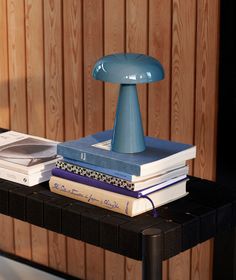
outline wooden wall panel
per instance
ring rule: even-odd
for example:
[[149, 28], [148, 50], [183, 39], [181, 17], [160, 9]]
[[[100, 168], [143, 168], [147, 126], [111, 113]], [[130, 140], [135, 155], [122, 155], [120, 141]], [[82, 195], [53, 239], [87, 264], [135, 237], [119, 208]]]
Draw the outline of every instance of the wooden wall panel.
[[63, 35], [64, 57], [64, 92], [65, 124], [65, 139], [69, 140], [79, 138], [83, 136], [83, 77], [82, 56], [83, 52], [82, 47], [83, 38], [82, 19], [82, 0], [69, 0], [67, 1], [63, 1]]
[[[126, 3], [126, 52], [140, 53], [147, 54], [148, 46], [148, 5], [148, 1], [138, 0], [127, 0]], [[137, 87], [141, 113], [142, 117], [143, 126], [144, 134], [147, 134], [147, 120], [148, 122], [147, 115], [147, 84], [141, 84], [137, 86]]]
[[15, 253], [14, 234], [14, 227], [13, 218], [10, 217], [2, 214], [0, 214], [0, 250], [10, 253], [14, 254]]
[[[172, 8], [173, 13], [172, 18], [172, 65], [171, 110], [171, 139], [177, 141], [193, 144], [194, 120], [194, 107], [195, 85], [195, 47], [196, 25], [196, 1], [184, 1], [174, 0]], [[191, 251], [189, 250], [173, 258], [169, 262], [170, 274], [173, 279], [189, 279], [190, 275], [190, 265]]]
[[150, 0], [149, 5], [149, 40], [148, 44], [149, 48], [149, 55], [156, 57], [160, 61], [164, 68], [165, 75], [164, 80], [157, 82], [149, 84], [148, 99], [148, 133], [150, 136], [163, 138], [164, 139], [169, 139], [170, 135], [170, 105], [171, 67], [171, 36], [172, 32], [171, 25], [171, 0], [161, 1], [163, 0]]
[[14, 238], [15, 250], [15, 254], [26, 259], [31, 260], [32, 258], [31, 241], [30, 224], [26, 222], [16, 219], [14, 219]]
[[0, 57], [0, 113], [0, 126], [4, 128], [9, 128], [10, 123], [9, 114], [10, 109], [9, 106], [9, 87], [8, 66], [8, 60], [7, 29], [7, 5], [6, 0], [1, 0], [0, 3], [0, 33], [1, 38]]
[[60, 234], [50, 231], [48, 231], [49, 249], [49, 265], [50, 267], [60, 271], [62, 272], [66, 272], [67, 271], [67, 267], [66, 248], [66, 238], [64, 235]]
[[73, 276], [77, 277], [81, 279], [85, 279], [85, 272], [86, 274], [85, 265], [85, 246], [84, 242], [67, 237], [67, 273]]
[[[117, 52], [136, 52], [147, 53], [157, 58], [164, 65], [165, 80], [147, 86], [143, 85], [138, 88], [145, 133], [153, 136], [197, 144], [197, 158], [191, 166], [191, 173], [197, 176], [210, 179], [215, 179], [218, 52], [219, 22], [219, 0], [165, 0], [33, 0], [0, 0], [0, 26], [1, 42], [0, 49], [0, 126], [9, 127], [15, 130], [43, 136], [60, 141], [77, 138], [105, 129], [111, 129], [113, 125], [118, 94], [118, 85], [104, 84], [100, 81], [95, 81], [91, 75], [93, 66], [97, 59], [106, 54]], [[111, 279], [116, 277], [120, 279], [141, 279], [141, 263], [64, 236], [0, 215], [0, 224], [14, 234], [7, 236], [3, 231], [0, 235], [0, 248], [17, 254], [76, 276], [86, 279]], [[211, 279], [212, 241], [208, 241], [165, 262], [164, 267], [163, 279]]]
[[[107, 55], [115, 53], [121, 53], [125, 51], [125, 0], [105, 0], [104, 3], [104, 54]], [[119, 84], [105, 83], [105, 87], [104, 90], [105, 94], [104, 98], [105, 102], [105, 111], [104, 113], [105, 129], [111, 129], [113, 128], [117, 104], [119, 91]]]
[[45, 136], [45, 116], [44, 93], [44, 57], [43, 34], [43, 11], [42, 0], [25, 0], [25, 27], [26, 49], [26, 82], [28, 107], [28, 132], [33, 135]]
[[10, 127], [14, 130], [23, 132], [27, 132], [27, 113], [26, 90], [26, 76], [25, 53], [25, 44], [24, 13], [24, 0], [8, 0], [7, 3], [8, 31], [8, 38], [9, 70], [9, 78], [10, 100]]
[[63, 81], [62, 77], [63, 73], [62, 62], [62, 19], [61, 0], [44, 0], [44, 38], [45, 60], [45, 87], [46, 115], [45, 113], [46, 121], [46, 136], [50, 139], [63, 140], [64, 138], [63, 96]]
[[103, 101], [103, 85], [101, 81], [97, 81], [93, 79], [92, 74], [92, 70], [96, 60], [103, 56], [103, 0], [88, 0], [83, 2], [83, 34], [84, 66], [83, 70], [84, 72], [84, 119], [85, 135], [90, 134], [103, 130], [104, 125], [103, 114], [104, 106]]
[[125, 257], [121, 255], [105, 250], [105, 279], [110, 280], [108, 279], [119, 280], [125, 280]]
[[215, 179], [216, 163], [216, 139], [217, 117], [218, 77], [219, 35], [219, 0], [199, 0], [198, 5], [197, 32], [197, 48], [196, 71], [196, 92], [195, 109], [196, 113], [195, 120], [195, 144], [198, 148], [197, 155], [194, 166], [194, 174], [202, 178]]

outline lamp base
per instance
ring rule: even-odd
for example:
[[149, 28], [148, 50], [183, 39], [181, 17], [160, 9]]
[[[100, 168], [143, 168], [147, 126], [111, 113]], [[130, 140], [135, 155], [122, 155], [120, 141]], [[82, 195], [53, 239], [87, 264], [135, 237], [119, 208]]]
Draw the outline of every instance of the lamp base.
[[120, 90], [116, 113], [116, 118], [114, 124], [112, 142], [111, 146], [113, 151], [123, 153], [136, 153], [141, 152], [145, 150], [145, 143], [141, 116], [139, 103], [137, 93], [136, 84], [120, 84]]

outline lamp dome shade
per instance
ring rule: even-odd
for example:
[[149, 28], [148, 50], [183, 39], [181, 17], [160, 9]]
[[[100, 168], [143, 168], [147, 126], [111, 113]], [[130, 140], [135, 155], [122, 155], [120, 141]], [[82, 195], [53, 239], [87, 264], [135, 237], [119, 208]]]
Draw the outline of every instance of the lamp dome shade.
[[99, 59], [96, 63], [93, 69], [93, 77], [97, 80], [101, 80], [107, 82], [125, 84], [129, 84], [148, 83], [158, 81], [164, 79], [164, 70], [161, 64], [158, 60], [153, 57], [142, 54], [130, 53], [121, 53], [119, 54], [114, 54], [105, 56]]

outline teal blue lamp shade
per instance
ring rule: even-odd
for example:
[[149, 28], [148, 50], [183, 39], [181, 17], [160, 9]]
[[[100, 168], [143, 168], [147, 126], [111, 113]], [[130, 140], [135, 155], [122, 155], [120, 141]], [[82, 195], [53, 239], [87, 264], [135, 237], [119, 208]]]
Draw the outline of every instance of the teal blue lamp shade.
[[118, 102], [116, 112], [116, 116], [113, 129], [113, 133], [111, 147], [112, 151], [123, 153], [137, 153], [145, 150], [145, 142], [139, 103], [138, 98], [136, 84], [141, 83], [149, 83], [161, 80], [164, 78], [164, 71], [162, 66], [159, 61], [152, 57], [147, 55], [130, 53], [121, 53], [119, 54], [107, 55], [97, 61], [93, 69], [93, 77], [97, 80], [114, 83], [119, 83], [120, 86]]

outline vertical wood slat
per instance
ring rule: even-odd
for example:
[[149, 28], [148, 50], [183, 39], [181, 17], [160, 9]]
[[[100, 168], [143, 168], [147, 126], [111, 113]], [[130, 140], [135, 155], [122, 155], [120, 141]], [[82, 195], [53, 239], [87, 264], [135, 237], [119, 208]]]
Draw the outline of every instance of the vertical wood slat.
[[[63, 89], [63, 78], [62, 55], [63, 55], [62, 48], [62, 4], [60, 0], [44, 0], [44, 39], [45, 61], [45, 95], [46, 109], [45, 113], [46, 119], [46, 138], [62, 141], [64, 140], [64, 132]], [[65, 236], [63, 236], [54, 232], [48, 231], [49, 266], [65, 273], [67, 269], [66, 256], [66, 241]]]
[[48, 246], [48, 232], [46, 229], [33, 225], [31, 225], [31, 239], [32, 257], [32, 261], [47, 266], [49, 265]]
[[30, 224], [26, 222], [16, 219], [14, 219], [14, 237], [15, 249], [15, 253], [16, 255], [24, 258], [30, 260], [32, 259], [31, 240]]
[[90, 244], [86, 243], [86, 278], [84, 279], [97, 280], [103, 280], [105, 276], [105, 270], [104, 272], [105, 265], [104, 258], [105, 254], [103, 249], [100, 248]]
[[48, 230], [49, 251], [49, 266], [52, 268], [62, 272], [66, 272], [67, 271], [67, 267], [66, 248], [66, 238], [64, 235], [53, 232]]
[[[104, 111], [103, 85], [101, 81], [96, 81], [92, 76], [92, 70], [96, 60], [103, 56], [103, 1], [99, 0], [88, 0], [83, 2], [83, 34], [84, 64], [83, 73], [84, 71], [84, 131], [85, 135], [94, 133], [103, 130], [104, 126], [104, 122], [103, 117]], [[104, 279], [104, 250], [92, 245], [86, 244], [86, 277], [89, 279]]]
[[213, 258], [212, 260], [213, 252], [213, 239], [210, 240], [203, 243], [199, 244], [193, 248], [192, 247], [191, 270], [191, 280], [207, 280], [212, 279], [212, 266]]
[[[125, 1], [115, 0], [105, 0], [104, 3], [104, 55], [115, 53], [121, 53], [125, 51]], [[104, 90], [104, 107], [104, 123], [105, 129], [112, 129], [114, 124], [115, 115], [118, 98], [119, 90], [119, 85], [110, 83], [105, 83]], [[105, 250], [105, 279], [114, 279], [121, 280], [125, 279], [125, 257]]]
[[45, 136], [45, 119], [44, 96], [44, 58], [43, 35], [43, 11], [42, 0], [25, 0], [25, 27], [26, 49], [26, 69], [27, 73], [26, 80], [27, 84], [28, 116], [28, 133], [33, 134], [31, 135]]
[[[148, 2], [141, 0], [127, 0], [126, 3], [126, 52], [141, 53], [146, 54], [148, 47], [147, 43], [147, 39], [148, 7]], [[147, 84], [141, 84], [137, 86], [137, 87], [141, 113], [143, 125], [144, 133], [147, 134]]]
[[[196, 9], [196, 1], [185, 1], [173, 0], [172, 13], [172, 76], [171, 99], [171, 139], [177, 141], [188, 143], [193, 143], [194, 133], [194, 118], [195, 74], [195, 55]], [[190, 266], [191, 250], [187, 250], [186, 252], [180, 254], [169, 260], [169, 274], [175, 279], [190, 279]]]
[[[219, 1], [210, 1], [202, 0], [197, 2], [197, 22], [196, 63], [196, 90], [195, 109], [196, 113], [195, 120], [195, 144], [197, 147], [197, 156], [194, 162], [194, 175], [202, 178], [206, 178], [211, 180], [215, 180], [216, 164], [216, 135], [217, 123], [218, 69], [219, 45], [219, 21], [220, 17], [219, 12]], [[192, 250], [192, 279], [211, 279], [212, 275], [212, 267], [213, 259], [212, 246], [212, 240], [200, 245]], [[208, 262], [205, 261], [207, 258]]]
[[103, 104], [103, 85], [101, 81], [96, 81], [92, 76], [92, 70], [97, 59], [103, 56], [103, 1], [99, 0], [87, 0], [83, 2], [83, 33], [84, 65], [83, 71], [84, 73], [84, 125], [85, 135], [90, 134], [103, 130], [104, 125], [103, 114], [104, 107]]
[[141, 280], [142, 278], [142, 262], [126, 257], [126, 278], [124, 279], [129, 280], [133, 280], [133, 279], [137, 280]]
[[[26, 66], [25, 43], [25, 23], [24, 25], [25, 12], [24, 1], [11, 0], [7, 2], [8, 30], [9, 63], [9, 78], [10, 100], [10, 109], [11, 129], [27, 133], [27, 115], [26, 78]], [[15, 253], [19, 256], [23, 257], [27, 259], [31, 259], [31, 242], [30, 225], [17, 219], [13, 219], [14, 227], [14, 235]]]
[[173, 10], [172, 33], [172, 100], [171, 123], [171, 136], [172, 140], [180, 141], [188, 143], [193, 143], [194, 131], [194, 91], [195, 83], [194, 85], [195, 73], [195, 53], [196, 11], [196, 2], [187, 0], [183, 1], [177, 0], [173, 0]]
[[164, 80], [157, 82], [149, 84], [148, 99], [148, 135], [155, 137], [159, 137], [163, 139], [169, 139], [170, 135], [170, 92], [171, 70], [171, 8], [171, 0], [161, 1], [163, 0], [150, 0], [149, 5], [149, 54], [159, 60], [163, 66], [165, 74]]
[[82, 46], [82, 39], [83, 35], [82, 30], [82, 0], [68, 0], [63, 2], [63, 27], [64, 65], [64, 105], [65, 111], [64, 115], [65, 119], [65, 140], [77, 139], [83, 136], [83, 88], [82, 53], [83, 53]]
[[7, 128], [11, 127], [10, 126], [9, 111], [9, 89], [8, 68], [8, 60], [7, 29], [7, 5], [6, 0], [2, 0], [1, 2], [0, 0], [0, 31], [1, 37], [0, 58], [0, 113], [1, 111], [0, 118], [0, 127]]
[[[105, 0], [104, 3], [104, 54], [106, 55], [116, 53], [121, 53], [125, 51], [125, 2], [120, 0]], [[119, 85], [110, 83], [105, 83], [105, 89], [104, 87], [105, 95], [104, 97], [105, 105], [104, 119], [105, 123], [105, 129], [112, 129], [114, 124], [115, 115], [118, 97], [119, 91]]]
[[0, 250], [13, 254], [15, 253], [14, 236], [14, 227], [13, 218], [10, 217], [2, 214], [0, 214]]
[[187, 250], [169, 259], [169, 275], [171, 280], [189, 280], [190, 278], [190, 266], [191, 262], [190, 260], [191, 250]]
[[125, 257], [121, 255], [105, 250], [105, 279], [110, 280], [108, 279], [119, 280], [125, 280]]
[[50, 139], [55, 139], [60, 141], [64, 141], [63, 100], [63, 81], [62, 77], [63, 73], [62, 62], [62, 19], [61, 0], [44, 0], [44, 38], [45, 60], [45, 94], [46, 110], [45, 114], [46, 120], [46, 137]]
[[84, 242], [67, 237], [66, 239], [67, 245], [67, 273], [70, 275], [77, 277], [81, 279], [85, 279], [85, 244]]
[[198, 0], [197, 36], [196, 73], [196, 92], [195, 109], [196, 113], [195, 120], [195, 144], [198, 148], [197, 151], [197, 155], [194, 166], [194, 175], [204, 178], [211, 179], [215, 179], [216, 161], [216, 139], [217, 119], [218, 73], [219, 41], [219, 1], [208, 0]]
[[[25, 0], [25, 16], [26, 60], [27, 80], [26, 78], [28, 109], [28, 134], [37, 135], [43, 137], [45, 136], [45, 113], [44, 90], [44, 61], [43, 16], [43, 5], [42, 0]], [[48, 265], [48, 239], [47, 230], [31, 225], [31, 240], [32, 260], [43, 265]]]
[[8, 0], [7, 3], [8, 30], [9, 66], [9, 79], [10, 101], [10, 111], [11, 129], [16, 131], [27, 132], [27, 115], [26, 92], [26, 85], [25, 80], [26, 76], [25, 57], [25, 47], [24, 12], [24, 0]]

